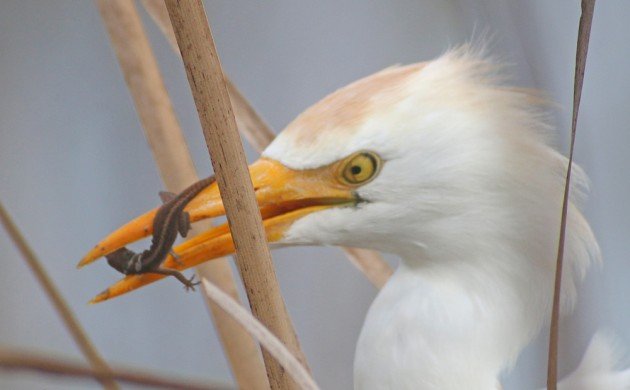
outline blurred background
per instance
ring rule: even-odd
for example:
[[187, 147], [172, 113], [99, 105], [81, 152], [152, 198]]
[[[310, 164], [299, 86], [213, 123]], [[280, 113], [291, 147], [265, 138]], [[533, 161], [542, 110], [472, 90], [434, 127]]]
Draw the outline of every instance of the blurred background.
[[[0, 2], [0, 198], [19, 225], [103, 355], [111, 361], [194, 378], [233, 381], [200, 294], [185, 294], [177, 280], [167, 280], [119, 299], [93, 307], [85, 302], [120, 277], [103, 261], [78, 272], [76, 262], [105, 234], [142, 212], [159, 204], [158, 191], [163, 189], [147, 143], [97, 9], [92, 1], [7, 0]], [[559, 131], [554, 145], [566, 153], [570, 123], [575, 46], [580, 9], [579, 0], [545, 1], [455, 0], [357, 1], [323, 0], [318, 2], [213, 0], [205, 3], [224, 70], [277, 132], [295, 116], [328, 93], [352, 81], [393, 64], [432, 60], [449, 48], [483, 35], [493, 36], [489, 52], [509, 63], [515, 85], [542, 89], [559, 105], [553, 115]], [[592, 192], [585, 210], [601, 245], [605, 261], [603, 268], [593, 267], [581, 287], [577, 310], [561, 323], [561, 374], [574, 369], [593, 332], [603, 327], [618, 336], [620, 345], [630, 352], [630, 239], [630, 170], [630, 75], [630, 23], [630, 2], [623, 0], [598, 1], [593, 25], [575, 157], [592, 179]], [[354, 347], [366, 311], [377, 290], [334, 248], [292, 248], [273, 251], [282, 292], [317, 382], [325, 389], [351, 389]], [[80, 354], [3, 229], [0, 233], [0, 345], [23, 347], [81, 360]], [[138, 6], [201, 176], [211, 174], [210, 163], [182, 65], [142, 8]], [[547, 337], [542, 335], [523, 353], [512, 372], [505, 375], [504, 389], [525, 389], [545, 386]], [[95, 383], [0, 371], [0, 389], [99, 388]], [[250, 161], [258, 155], [247, 145]]]

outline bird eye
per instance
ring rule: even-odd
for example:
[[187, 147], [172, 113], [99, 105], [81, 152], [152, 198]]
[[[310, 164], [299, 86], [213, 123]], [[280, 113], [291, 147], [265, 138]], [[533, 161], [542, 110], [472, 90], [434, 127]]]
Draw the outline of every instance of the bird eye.
[[363, 151], [355, 154], [348, 158], [341, 172], [341, 179], [345, 184], [354, 185], [363, 184], [376, 176], [380, 169], [380, 165], [381, 160], [379, 156], [371, 152]]

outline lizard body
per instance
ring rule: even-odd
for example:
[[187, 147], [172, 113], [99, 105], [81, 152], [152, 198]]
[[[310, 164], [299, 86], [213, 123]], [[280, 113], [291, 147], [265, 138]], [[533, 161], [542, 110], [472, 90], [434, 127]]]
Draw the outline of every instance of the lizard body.
[[176, 259], [176, 255], [172, 251], [172, 247], [177, 237], [178, 232], [185, 238], [190, 228], [189, 214], [183, 211], [185, 207], [196, 195], [215, 181], [214, 175], [189, 186], [178, 195], [167, 192], [161, 192], [160, 196], [164, 203], [158, 210], [153, 221], [153, 234], [150, 248], [138, 254], [124, 247], [111, 253], [106, 256], [108, 264], [120, 272], [127, 275], [135, 274], [152, 273], [174, 276], [185, 285], [186, 289], [193, 289], [197, 283], [193, 283], [194, 276], [188, 280], [180, 271], [160, 266], [170, 252]]

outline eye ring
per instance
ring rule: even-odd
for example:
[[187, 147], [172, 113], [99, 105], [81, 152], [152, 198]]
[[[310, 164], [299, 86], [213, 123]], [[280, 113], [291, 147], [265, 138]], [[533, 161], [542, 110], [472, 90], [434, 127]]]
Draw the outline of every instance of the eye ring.
[[347, 185], [354, 186], [365, 184], [374, 178], [380, 171], [382, 160], [376, 153], [369, 151], [360, 151], [347, 158], [341, 166], [339, 177], [342, 182]]

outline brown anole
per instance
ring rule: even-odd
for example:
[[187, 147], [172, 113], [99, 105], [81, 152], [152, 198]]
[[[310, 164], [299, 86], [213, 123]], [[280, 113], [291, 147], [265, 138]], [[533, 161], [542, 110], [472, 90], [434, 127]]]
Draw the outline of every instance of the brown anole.
[[169, 253], [177, 260], [177, 255], [171, 251], [178, 232], [185, 238], [191, 226], [188, 212], [184, 212], [185, 206], [202, 190], [216, 181], [214, 175], [189, 186], [178, 195], [168, 192], [160, 192], [160, 197], [164, 203], [158, 210], [153, 221], [153, 234], [150, 248], [140, 253], [135, 252], [123, 247], [107, 255], [108, 264], [120, 272], [127, 275], [153, 273], [176, 277], [184, 285], [187, 290], [193, 289], [199, 282], [193, 282], [194, 276], [188, 279], [179, 271], [161, 266]]

